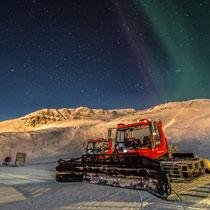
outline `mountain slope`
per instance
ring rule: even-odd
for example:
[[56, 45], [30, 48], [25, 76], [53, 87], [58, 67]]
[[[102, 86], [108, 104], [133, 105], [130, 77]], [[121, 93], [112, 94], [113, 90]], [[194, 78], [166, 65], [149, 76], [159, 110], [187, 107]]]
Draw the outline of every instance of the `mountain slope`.
[[172, 102], [163, 104], [144, 110], [125, 109], [113, 110], [91, 109], [85, 107], [81, 107], [74, 109], [46, 109], [40, 110], [16, 119], [0, 122], [0, 154], [1, 159], [12, 152], [13, 156], [19, 151], [27, 151], [28, 161], [40, 160], [44, 161], [50, 158], [55, 159], [59, 157], [79, 155], [82, 151], [82, 142], [89, 138], [102, 137], [106, 137], [108, 127], [115, 127], [119, 122], [126, 123], [134, 122], [142, 118], [159, 119], [163, 120], [164, 129], [169, 143], [175, 144], [184, 151], [192, 151], [204, 156], [210, 157], [209, 153], [210, 147], [210, 100], [206, 99], [200, 99], [181, 102]]

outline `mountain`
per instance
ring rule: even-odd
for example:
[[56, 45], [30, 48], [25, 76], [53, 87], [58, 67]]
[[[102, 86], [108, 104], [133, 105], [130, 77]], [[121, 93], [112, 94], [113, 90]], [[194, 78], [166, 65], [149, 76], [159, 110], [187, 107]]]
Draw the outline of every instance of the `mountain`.
[[73, 109], [42, 109], [22, 117], [15, 119], [0, 122], [0, 155], [1, 159], [11, 153], [13, 160], [16, 152], [27, 152], [28, 162], [38, 161], [55, 160], [56, 158], [68, 156], [75, 156], [82, 153], [82, 142], [89, 138], [106, 137], [108, 127], [115, 127], [119, 123], [131, 123], [143, 118], [155, 119], [156, 120], [161, 119], [163, 123], [166, 136], [169, 142], [178, 146], [183, 151], [190, 151], [202, 156], [210, 157], [210, 99], [199, 99], [180, 102], [171, 102], [158, 105], [145, 110], [125, 109], [106, 110], [100, 109], [92, 109], [85, 107], [81, 107]]

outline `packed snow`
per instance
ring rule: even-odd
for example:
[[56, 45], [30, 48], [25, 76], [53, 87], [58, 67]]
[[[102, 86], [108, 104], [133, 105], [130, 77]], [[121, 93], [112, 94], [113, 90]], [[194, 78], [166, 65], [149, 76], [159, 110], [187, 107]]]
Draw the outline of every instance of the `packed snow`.
[[206, 209], [210, 208], [210, 180], [209, 183], [209, 192], [206, 197], [195, 197], [195, 201], [185, 202], [186, 201], [181, 202], [178, 198], [167, 201], [164, 201], [152, 195], [145, 191], [139, 191], [91, 184], [85, 183], [59, 183], [55, 181], [55, 163], [49, 163], [45, 164], [35, 164], [22, 167], [0, 167], [0, 209], [5, 210], [21, 209], [28, 210], [39, 209], [51, 210], [84, 209], [101, 209], [105, 210], [124, 209], [124, 210], [131, 209], [137, 210], [142, 209], [190, 209], [188, 210]]

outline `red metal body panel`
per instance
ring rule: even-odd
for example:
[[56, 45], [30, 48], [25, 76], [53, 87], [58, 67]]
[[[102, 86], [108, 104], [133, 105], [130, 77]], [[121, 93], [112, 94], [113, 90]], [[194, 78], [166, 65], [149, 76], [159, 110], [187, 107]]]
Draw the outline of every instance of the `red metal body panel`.
[[131, 123], [132, 124], [127, 124], [119, 123], [117, 126], [118, 129], [124, 129], [137, 126], [142, 125], [147, 125], [151, 124], [151, 121], [147, 119], [143, 119], [139, 120], [139, 122]]
[[102, 138], [98, 138], [96, 139], [88, 139], [88, 143], [101, 142], [105, 141], [106, 140]]

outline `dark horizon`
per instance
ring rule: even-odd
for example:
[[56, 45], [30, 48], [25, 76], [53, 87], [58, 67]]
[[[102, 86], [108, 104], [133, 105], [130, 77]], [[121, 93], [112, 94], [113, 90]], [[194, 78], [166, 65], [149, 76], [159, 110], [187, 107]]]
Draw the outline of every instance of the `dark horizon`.
[[1, 45], [0, 56], [0, 121], [24, 115], [43, 108], [60, 108], [65, 107], [69, 108], [83, 106], [106, 109], [119, 108], [129, 108], [142, 109], [170, 101], [179, 101], [202, 98], [210, 98], [210, 58], [210, 11], [210, 1], [177, 0], [169, 1], [135, 0], [128, 1], [120, 0], [59, 0], [29, 0], [25, 1], [17, 0], [9, 0], [2, 3], [0, 9], [0, 41]]

